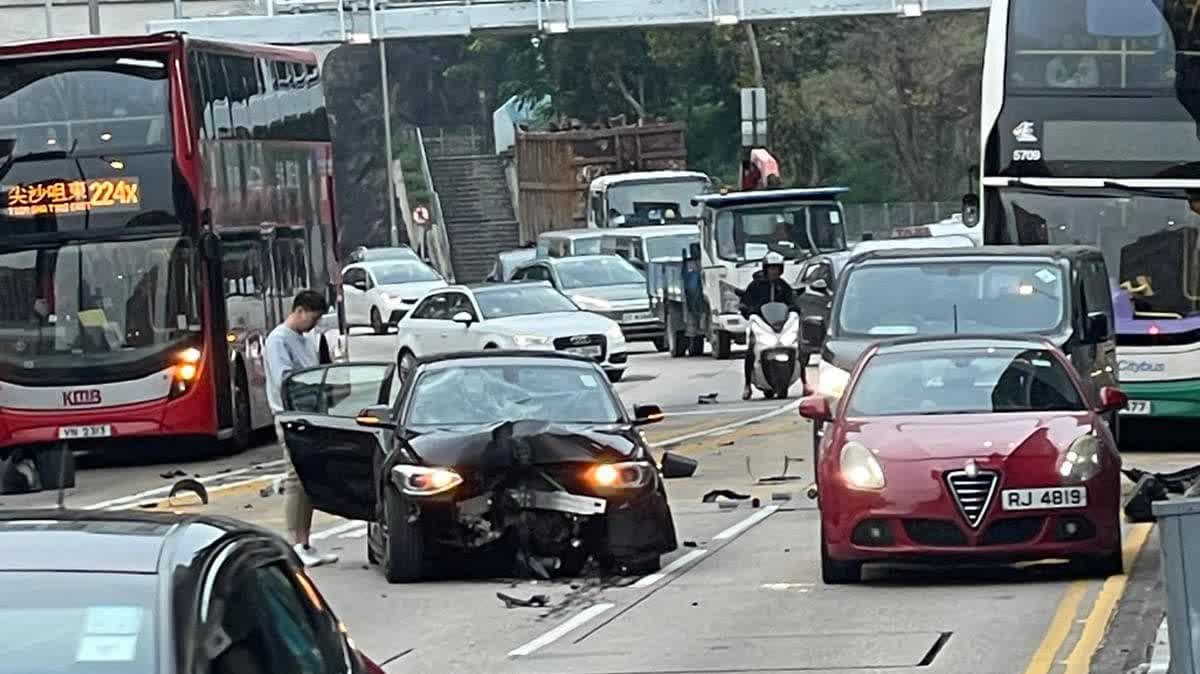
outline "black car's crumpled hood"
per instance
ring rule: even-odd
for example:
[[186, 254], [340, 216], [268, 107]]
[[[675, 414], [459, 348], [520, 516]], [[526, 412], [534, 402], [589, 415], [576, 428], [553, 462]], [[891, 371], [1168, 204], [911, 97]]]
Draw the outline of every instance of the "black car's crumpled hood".
[[631, 435], [631, 431], [619, 425], [599, 426], [564, 424], [542, 421], [522, 420], [458, 429], [434, 429], [409, 438], [406, 443], [419, 460], [426, 465], [479, 468], [489, 472], [517, 465], [534, 465], [576, 462], [605, 462], [626, 460], [637, 452], [638, 444]]

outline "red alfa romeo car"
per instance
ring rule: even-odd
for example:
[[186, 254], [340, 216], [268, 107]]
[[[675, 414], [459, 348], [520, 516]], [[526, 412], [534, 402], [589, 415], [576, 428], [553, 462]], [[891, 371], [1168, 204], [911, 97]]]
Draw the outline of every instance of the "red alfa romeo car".
[[825, 397], [806, 397], [799, 406], [802, 417], [831, 422], [821, 447], [818, 465], [822, 574], [827, 584], [860, 582], [864, 562], [1071, 560], [1084, 575], [1104, 577], [1123, 572], [1120, 524], [1120, 455], [1102, 414], [1123, 408], [1128, 400], [1119, 389], [1103, 388], [1097, 401], [1089, 401], [1082, 384], [1063, 354], [1048, 342], [1027, 338], [911, 338], [872, 347], [862, 356], [835, 411]]

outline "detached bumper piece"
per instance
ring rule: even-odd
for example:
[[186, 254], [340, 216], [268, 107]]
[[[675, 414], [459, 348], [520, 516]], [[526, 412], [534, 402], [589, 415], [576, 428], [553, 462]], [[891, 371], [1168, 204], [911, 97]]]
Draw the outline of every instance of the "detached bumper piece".
[[565, 492], [554, 492], [535, 490], [521, 490], [509, 489], [507, 495], [515, 503], [526, 509], [553, 511], [584, 516], [596, 516], [605, 514], [607, 503], [604, 499], [576, 495]]

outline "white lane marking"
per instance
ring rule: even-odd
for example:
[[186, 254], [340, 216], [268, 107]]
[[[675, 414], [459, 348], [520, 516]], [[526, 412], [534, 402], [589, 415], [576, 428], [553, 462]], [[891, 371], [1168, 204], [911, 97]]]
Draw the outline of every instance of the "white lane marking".
[[706, 554], [708, 550], [700, 549], [696, 549], [683, 556], [678, 558], [658, 572], [643, 577], [631, 586], [632, 588], [641, 589], [647, 588], [664, 579], [672, 575], [693, 561], [698, 559]]
[[594, 618], [613, 608], [616, 604], [608, 603], [594, 605], [582, 611], [558, 626], [529, 642], [509, 652], [508, 657], [518, 657], [531, 654], [544, 647], [551, 644]]
[[715, 406], [710, 406], [706, 409], [678, 411], [664, 410], [665, 417], [688, 416], [714, 416], [719, 414], [723, 414], [747, 412], [761, 412], [765, 410], [773, 411], [779, 409], [777, 408], [762, 406], [725, 407]]
[[366, 525], [363, 521], [352, 520], [312, 534], [310, 535], [310, 539], [321, 540], [354, 530], [355, 529], [361, 527], [365, 529]]
[[763, 520], [775, 513], [779, 508], [779, 506], [768, 506], [748, 517], [722, 531], [713, 537], [713, 540], [724, 540], [732, 538], [754, 526]]
[[[93, 510], [112, 509], [116, 507], [140, 502], [150, 499], [162, 498], [169, 494], [174, 483], [171, 485], [148, 490], [137, 493], [100, 502], [84, 507], [85, 510]], [[265, 469], [282, 467], [285, 462], [283, 459], [261, 463], [254, 466], [199, 478], [196, 481], [206, 485], [240, 475], [251, 473]], [[244, 481], [241, 484], [269, 478], [275, 475], [260, 475], [252, 480]], [[223, 485], [211, 491], [227, 490], [228, 486]]]
[[689, 440], [714, 435], [749, 425], [793, 411], [799, 407], [801, 401], [798, 399], [768, 412], [713, 428], [699, 431], [651, 443], [649, 447], [656, 448], [676, 444]]
[[338, 538], [347, 539], [358, 539], [366, 537], [368, 530], [367, 526], [365, 524], [360, 528], [343, 534]]

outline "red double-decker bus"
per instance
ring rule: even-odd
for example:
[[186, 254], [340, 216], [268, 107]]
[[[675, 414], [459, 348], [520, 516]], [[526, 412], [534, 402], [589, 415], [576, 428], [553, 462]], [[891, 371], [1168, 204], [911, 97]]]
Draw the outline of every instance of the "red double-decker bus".
[[[294, 295], [302, 288], [327, 289], [332, 306], [339, 307], [340, 282], [332, 201], [332, 151], [318, 64], [310, 51], [209, 41], [173, 34], [65, 39], [0, 46], [0, 454], [16, 446], [56, 445], [65, 440], [80, 448], [138, 438], [171, 438], [151, 445], [166, 453], [184, 437], [245, 447], [253, 431], [273, 423], [266, 400], [262, 348], [266, 334], [287, 315]], [[325, 360], [339, 357], [344, 341], [337, 310], [313, 333]]]

